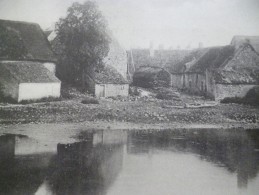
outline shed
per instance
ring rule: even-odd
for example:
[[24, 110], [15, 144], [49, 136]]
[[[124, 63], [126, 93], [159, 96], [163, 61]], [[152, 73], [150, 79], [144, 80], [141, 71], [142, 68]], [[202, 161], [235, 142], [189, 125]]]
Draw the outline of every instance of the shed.
[[162, 68], [156, 67], [144, 66], [142, 67], [141, 67], [134, 73], [133, 78], [133, 85], [146, 88], [159, 87], [170, 87], [171, 85], [171, 75], [169, 72]]
[[129, 92], [129, 84], [117, 70], [113, 67], [109, 66], [105, 66], [100, 72], [95, 72], [94, 76], [93, 76], [89, 74], [86, 75], [86, 85], [91, 93], [95, 95], [97, 97], [102, 97], [123, 96], [128, 96]]
[[18, 102], [25, 100], [40, 99], [46, 97], [60, 97], [60, 92], [61, 82], [55, 77], [53, 73], [46, 68], [42, 63], [25, 61], [0, 61], [0, 77], [1, 91], [5, 97], [10, 97]]

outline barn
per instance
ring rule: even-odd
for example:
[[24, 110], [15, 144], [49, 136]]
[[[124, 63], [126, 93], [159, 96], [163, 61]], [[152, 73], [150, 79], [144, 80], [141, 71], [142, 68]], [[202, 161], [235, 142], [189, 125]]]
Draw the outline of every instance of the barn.
[[55, 75], [56, 67], [56, 60], [49, 43], [42, 30], [38, 24], [33, 23], [23, 22], [4, 20], [0, 20], [0, 76], [1, 96], [11, 98], [18, 102], [25, 100], [32, 100], [50, 97], [60, 97], [60, 93], [61, 83]]
[[179, 72], [173, 81], [174, 85], [181, 89], [185, 89], [192, 93], [194, 93], [207, 96], [218, 101], [231, 97], [244, 97], [249, 90], [259, 85], [259, 55], [251, 44], [247, 43], [244, 43], [238, 47], [231, 45], [216, 47], [212, 47], [205, 50], [205, 52], [196, 59], [195, 58], [189, 62], [184, 64], [179, 68]]
[[128, 96], [129, 92], [129, 84], [117, 70], [113, 67], [109, 66], [105, 66], [100, 72], [95, 72], [95, 74], [87, 74], [85, 78], [86, 82], [86, 85], [89, 91], [90, 92], [96, 97], [105, 97], [124, 96]]
[[137, 70], [136, 71], [133, 76], [133, 85], [135, 86], [147, 88], [160, 87], [170, 87], [171, 85], [171, 74], [167, 71], [165, 69], [158, 67], [144, 66], [142, 67], [141, 67]]

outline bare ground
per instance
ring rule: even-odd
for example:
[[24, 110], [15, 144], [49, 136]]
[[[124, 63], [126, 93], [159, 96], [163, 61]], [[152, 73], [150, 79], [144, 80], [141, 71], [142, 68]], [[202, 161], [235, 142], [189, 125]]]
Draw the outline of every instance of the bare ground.
[[252, 106], [233, 104], [221, 104], [205, 107], [201, 105], [210, 105], [212, 102], [197, 98], [185, 95], [181, 97], [184, 99], [185, 105], [180, 102], [175, 102], [171, 100], [160, 100], [152, 98], [145, 98], [109, 99], [101, 99], [99, 104], [81, 104], [82, 98], [77, 98], [70, 100], [66, 100], [55, 102], [37, 103], [25, 105], [0, 105], [0, 126], [3, 127], [11, 125], [30, 124], [75, 124], [75, 126], [83, 126], [87, 125], [93, 128], [135, 128], [149, 128], [153, 127], [160, 128], [200, 127], [229, 128], [233, 127], [252, 128], [259, 128], [259, 108]]

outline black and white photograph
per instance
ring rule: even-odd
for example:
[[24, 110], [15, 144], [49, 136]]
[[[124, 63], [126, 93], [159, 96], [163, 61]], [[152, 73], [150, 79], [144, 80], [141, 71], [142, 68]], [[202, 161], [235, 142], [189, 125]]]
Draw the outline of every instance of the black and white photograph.
[[0, 195], [251, 195], [259, 195], [259, 0], [0, 0]]

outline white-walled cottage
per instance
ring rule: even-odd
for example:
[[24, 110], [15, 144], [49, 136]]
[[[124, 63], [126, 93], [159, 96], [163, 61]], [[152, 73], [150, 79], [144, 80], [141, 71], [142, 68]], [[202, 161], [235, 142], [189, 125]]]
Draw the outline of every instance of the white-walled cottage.
[[0, 77], [1, 95], [5, 97], [10, 97], [19, 102], [23, 100], [32, 100], [50, 97], [60, 97], [60, 93], [61, 83], [55, 75], [56, 69], [56, 60], [52, 51], [49, 43], [42, 30], [38, 24], [33, 23], [23, 22], [4, 20], [0, 20]]

